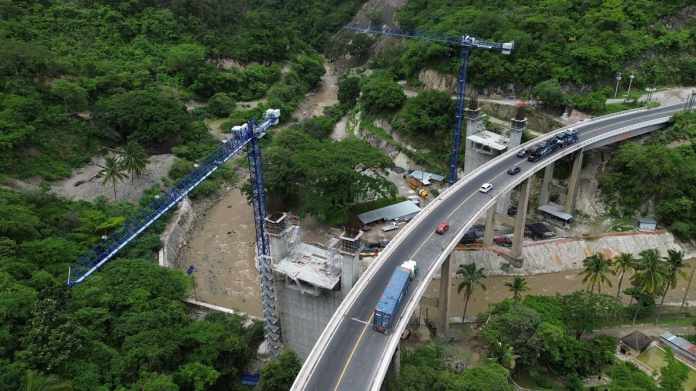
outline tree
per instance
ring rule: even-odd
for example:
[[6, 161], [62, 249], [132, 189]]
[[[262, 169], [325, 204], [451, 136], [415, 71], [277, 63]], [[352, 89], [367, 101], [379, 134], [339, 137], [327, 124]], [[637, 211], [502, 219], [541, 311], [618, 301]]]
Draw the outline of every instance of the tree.
[[453, 126], [453, 119], [454, 103], [447, 93], [439, 91], [425, 91], [414, 97], [407, 100], [403, 107], [394, 120], [394, 125], [395, 129], [420, 138], [447, 137]]
[[668, 284], [667, 277], [668, 271], [666, 263], [662, 261], [656, 249], [649, 249], [640, 252], [638, 261], [635, 272], [631, 279], [632, 283], [636, 289], [635, 295], [638, 295], [638, 304], [635, 312], [633, 321], [635, 322], [642, 302], [653, 302], [657, 296], [663, 293], [664, 285]]
[[102, 170], [98, 173], [98, 178], [101, 178], [103, 184], [111, 183], [113, 188], [114, 196], [114, 200], [118, 199], [116, 189], [117, 184], [125, 179], [126, 175], [123, 171], [123, 167], [121, 166], [120, 161], [116, 158], [112, 156], [107, 156], [105, 159], [104, 165], [98, 165]]
[[212, 96], [208, 102], [207, 111], [211, 114], [217, 117], [226, 117], [232, 113], [235, 109], [236, 103], [228, 94], [224, 93], [217, 93]]
[[593, 254], [583, 260], [584, 269], [581, 274], [583, 275], [583, 283], [590, 283], [590, 293], [594, 292], [595, 285], [598, 289], [598, 293], [601, 293], [601, 286], [605, 283], [611, 287], [611, 282], [607, 276], [611, 271], [608, 263], [601, 254]]
[[681, 391], [685, 389], [683, 385], [689, 376], [689, 368], [684, 364], [676, 359], [671, 349], [667, 348], [665, 353], [666, 365], [660, 369], [660, 378], [659, 383], [661, 391]]
[[663, 305], [667, 294], [669, 290], [676, 288], [679, 276], [686, 279], [686, 274], [682, 269], [686, 267], [684, 260], [684, 252], [670, 249], [668, 251], [668, 256], [663, 258], [667, 264], [667, 268], [665, 276], [666, 280], [663, 294], [661, 300], [660, 305]]
[[206, 54], [206, 48], [197, 44], [183, 43], [169, 48], [164, 63], [168, 71], [172, 73], [180, 73], [184, 76], [186, 84], [189, 84], [194, 80], [201, 69], [205, 66]]
[[364, 80], [362, 87], [361, 104], [369, 113], [381, 113], [387, 111], [393, 111], [399, 108], [405, 101], [406, 97], [400, 85], [384, 74], [377, 73]]
[[625, 276], [629, 271], [633, 270], [636, 262], [636, 260], [631, 253], [622, 253], [613, 259], [613, 272], [614, 274], [618, 273], [620, 275], [619, 280], [617, 287], [617, 291], [616, 298], [619, 299], [620, 294], [623, 280]]
[[77, 83], [66, 79], [58, 79], [51, 84], [51, 93], [62, 100], [66, 113], [71, 108], [75, 111], [80, 111], [86, 108], [88, 102], [86, 90]]
[[119, 155], [119, 163], [122, 169], [129, 173], [132, 183], [135, 176], [140, 177], [144, 172], [149, 162], [149, 158], [144, 148], [139, 144], [133, 141], [129, 141], [125, 146], [125, 147], [118, 151]]
[[301, 364], [294, 352], [286, 350], [280, 353], [278, 357], [272, 361], [261, 370], [261, 379], [257, 386], [258, 391], [284, 391], [289, 390], [297, 374], [301, 368]]
[[343, 75], [339, 80], [338, 89], [338, 99], [341, 104], [347, 107], [352, 107], [355, 105], [360, 94], [360, 78], [355, 76], [347, 76]]
[[513, 300], [520, 302], [523, 293], [529, 290], [526, 279], [517, 275], [511, 282], [506, 282], [505, 284], [513, 294]]
[[567, 99], [563, 93], [559, 81], [555, 79], [551, 79], [542, 82], [536, 85], [533, 90], [533, 96], [542, 101], [547, 106], [557, 108], [563, 107], [566, 103]]
[[198, 362], [193, 362], [185, 365], [180, 368], [177, 374], [177, 379], [179, 384], [186, 385], [190, 389], [197, 391], [204, 391], [214, 384], [221, 374], [210, 366], [202, 364]]
[[62, 380], [54, 376], [45, 376], [33, 370], [27, 370], [24, 378], [23, 385], [21, 389], [23, 391], [71, 391], [73, 388], [70, 382]]
[[463, 279], [458, 286], [458, 293], [465, 291], [465, 303], [462, 318], [463, 322], [466, 318], [466, 314], [470, 297], [473, 292], [475, 287], [478, 286], [485, 291], [486, 287], [482, 282], [486, 277], [484, 268], [477, 268], [475, 263], [464, 265], [460, 265], [456, 273], [458, 275]]
[[155, 89], [135, 90], [118, 94], [99, 100], [96, 106], [95, 119], [99, 125], [118, 134], [122, 139], [130, 141], [132, 139], [144, 145], [153, 145], [168, 142], [177, 141], [190, 127], [191, 119], [183, 104], [173, 97]]
[[609, 319], [621, 310], [621, 306], [615, 298], [607, 295], [595, 294], [584, 291], [578, 291], [571, 294], [562, 296], [561, 301], [563, 308], [562, 318], [570, 331], [574, 331], [576, 339], [580, 339], [585, 333], [590, 333], [604, 321]]

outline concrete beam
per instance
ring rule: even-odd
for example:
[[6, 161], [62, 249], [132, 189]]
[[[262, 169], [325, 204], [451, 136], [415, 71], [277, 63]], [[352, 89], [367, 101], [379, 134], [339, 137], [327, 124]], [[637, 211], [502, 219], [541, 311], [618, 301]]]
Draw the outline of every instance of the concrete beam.
[[497, 207], [494, 203], [488, 210], [486, 216], [485, 228], [483, 242], [484, 246], [492, 246], [494, 238], [494, 234], [495, 216]]
[[393, 355], [391, 360], [390, 365], [387, 376], [387, 381], [383, 382], [381, 390], [388, 391], [399, 391], [399, 384], [398, 380], [400, 375], [400, 345], [398, 345]]
[[582, 167], [583, 157], [583, 149], [577, 152], [574, 158], [571, 174], [568, 183], [568, 191], [565, 204], [565, 212], [568, 213], [573, 214], [575, 207], [577, 192], [578, 183]]
[[440, 317], [439, 327], [438, 327], [437, 331], [440, 336], [447, 336], [449, 329], [449, 304], [451, 293], [451, 278], [452, 272], [451, 267], [452, 261], [451, 263], [452, 254], [450, 254], [441, 266], [440, 279], [440, 284], [438, 306]]
[[550, 200], [550, 196], [549, 187], [551, 182], [553, 178], [553, 174], [555, 162], [546, 166], [544, 170], [544, 175], [541, 187], [540, 199], [539, 204], [544, 205], [548, 204]]
[[531, 192], [533, 177], [529, 177], [522, 185], [519, 200], [517, 214], [515, 220], [512, 243], [511, 256], [516, 260], [522, 260], [522, 244], [524, 237], [525, 226], [529, 197]]

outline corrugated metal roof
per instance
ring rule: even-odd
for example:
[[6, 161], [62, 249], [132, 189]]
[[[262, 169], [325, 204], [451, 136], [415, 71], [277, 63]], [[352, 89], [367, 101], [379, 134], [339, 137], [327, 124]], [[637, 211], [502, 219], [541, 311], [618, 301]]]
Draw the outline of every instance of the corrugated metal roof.
[[563, 211], [559, 205], [553, 204], [548, 204], [544, 205], [538, 206], [538, 210], [544, 212], [561, 219], [567, 221], [572, 221], [574, 216], [570, 214]]
[[444, 180], [444, 176], [432, 173], [419, 170], [414, 170], [408, 175], [420, 181], [424, 185], [431, 185], [431, 180], [441, 182]]
[[381, 220], [388, 221], [403, 218], [412, 217], [420, 211], [420, 208], [411, 201], [404, 201], [392, 205], [367, 212], [358, 215], [358, 219], [364, 224], [369, 224]]
[[340, 276], [333, 271], [327, 263], [328, 257], [328, 251], [317, 246], [305, 243], [299, 243], [290, 256], [281, 260], [276, 264], [273, 265], [273, 269], [277, 272], [284, 274], [290, 277], [324, 289], [332, 290], [336, 287], [340, 280]]
[[411, 273], [407, 270], [398, 266], [394, 272], [378, 303], [377, 308], [378, 311], [393, 315], [397, 309], [396, 307], [400, 295], [403, 289], [405, 284], [407, 284]]
[[676, 336], [669, 332], [666, 332], [661, 335], [661, 338], [678, 349], [680, 351], [687, 354], [692, 355], [691, 359], [696, 358], [696, 346], [685, 339], [680, 337]]

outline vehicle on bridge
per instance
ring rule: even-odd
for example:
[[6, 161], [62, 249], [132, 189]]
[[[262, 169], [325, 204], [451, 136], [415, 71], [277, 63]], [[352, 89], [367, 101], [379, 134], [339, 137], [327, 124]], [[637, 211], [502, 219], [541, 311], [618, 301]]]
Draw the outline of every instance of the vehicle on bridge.
[[446, 222], [441, 222], [436, 228], [436, 233], [440, 235], [442, 235], [446, 233], [449, 229], [449, 224]]
[[578, 140], [577, 132], [571, 128], [557, 135], [552, 138], [541, 143], [529, 151], [528, 161], [532, 162], [536, 162], [548, 156], [553, 153], [570, 145], [575, 144]]
[[373, 329], [386, 335], [392, 327], [398, 313], [400, 306], [402, 300], [408, 290], [410, 283], [415, 277], [417, 271], [415, 261], [409, 260], [398, 266], [392, 275], [374, 311], [373, 320]]

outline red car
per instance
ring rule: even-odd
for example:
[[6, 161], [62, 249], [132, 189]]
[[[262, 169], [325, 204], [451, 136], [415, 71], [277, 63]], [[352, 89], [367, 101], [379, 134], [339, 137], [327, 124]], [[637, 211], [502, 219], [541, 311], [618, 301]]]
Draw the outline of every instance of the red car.
[[442, 235], [448, 231], [449, 229], [449, 225], [445, 222], [443, 222], [438, 225], [436, 229], [436, 233]]

